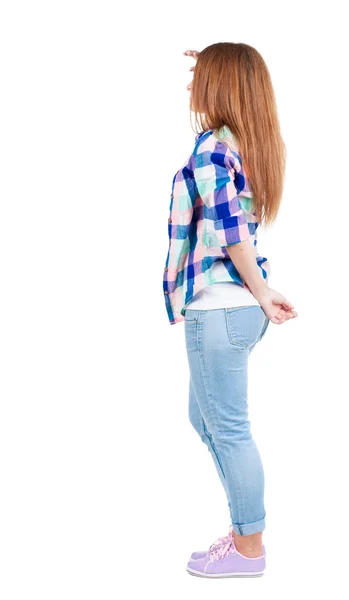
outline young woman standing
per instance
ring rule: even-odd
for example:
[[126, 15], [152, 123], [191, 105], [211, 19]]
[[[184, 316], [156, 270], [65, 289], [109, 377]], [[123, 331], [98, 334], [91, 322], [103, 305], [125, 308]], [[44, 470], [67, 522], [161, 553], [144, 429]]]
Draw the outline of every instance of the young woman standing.
[[190, 108], [200, 129], [191, 154], [173, 178], [168, 230], [169, 246], [164, 273], [163, 286], [168, 317], [171, 325], [184, 320], [186, 347], [190, 372], [189, 391], [189, 416], [191, 422], [210, 452], [227, 497], [231, 518], [229, 534], [219, 539], [206, 551], [193, 553], [187, 565], [190, 574], [206, 577], [257, 576], [263, 574], [266, 564], [262, 533], [265, 528], [264, 473], [259, 452], [251, 434], [248, 413], [248, 359], [252, 350], [263, 337], [270, 321], [278, 326], [298, 314], [284, 296], [268, 286], [270, 267], [268, 260], [257, 253], [257, 229], [260, 223], [271, 224], [278, 214], [283, 189], [286, 151], [280, 132], [275, 99], [269, 72], [263, 59], [256, 49], [246, 44], [224, 42], [208, 46], [201, 52], [186, 50], [185, 54], [196, 59], [193, 80], [188, 86], [190, 93]]

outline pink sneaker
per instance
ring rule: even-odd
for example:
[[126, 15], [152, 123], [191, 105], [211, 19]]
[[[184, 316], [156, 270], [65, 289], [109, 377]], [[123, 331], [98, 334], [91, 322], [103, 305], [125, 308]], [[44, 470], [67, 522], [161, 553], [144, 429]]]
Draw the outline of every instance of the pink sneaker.
[[[215, 549], [219, 548], [223, 545], [227, 544], [229, 540], [234, 540], [233, 533], [233, 527], [234, 526], [230, 525], [228, 535], [223, 537], [218, 538], [210, 547], [209, 550], [201, 551], [194, 551], [191, 555], [189, 560], [195, 560], [209, 556], [209, 552]], [[264, 545], [262, 543], [262, 548], [265, 556], [266, 552]]]
[[266, 566], [265, 551], [262, 556], [255, 558], [250, 558], [243, 555], [238, 552], [232, 538], [227, 543], [209, 551], [208, 555], [201, 558], [190, 560], [187, 565], [187, 570], [189, 574], [201, 577], [212, 578], [243, 577], [255, 577], [263, 575]]

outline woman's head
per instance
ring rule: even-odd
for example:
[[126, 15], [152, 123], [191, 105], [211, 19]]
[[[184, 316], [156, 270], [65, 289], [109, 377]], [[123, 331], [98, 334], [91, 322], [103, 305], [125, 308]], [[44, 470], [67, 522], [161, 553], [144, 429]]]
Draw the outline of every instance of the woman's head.
[[226, 125], [237, 140], [245, 174], [248, 178], [254, 201], [254, 209], [259, 220], [269, 225], [276, 218], [282, 196], [286, 155], [286, 148], [281, 136], [275, 97], [269, 72], [264, 60], [255, 48], [243, 43], [222, 42], [210, 45], [198, 54], [194, 72], [193, 80], [188, 88], [191, 94], [190, 107], [195, 114], [196, 130], [219, 129]]

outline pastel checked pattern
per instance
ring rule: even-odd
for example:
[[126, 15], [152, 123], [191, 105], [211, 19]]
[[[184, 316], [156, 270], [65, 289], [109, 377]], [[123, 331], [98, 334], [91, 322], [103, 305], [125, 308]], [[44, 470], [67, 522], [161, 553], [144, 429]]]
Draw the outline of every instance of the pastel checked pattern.
[[[217, 131], [212, 129], [196, 135], [194, 149], [189, 157], [173, 177], [168, 224], [169, 245], [163, 279], [163, 288], [166, 308], [170, 325], [184, 320], [185, 307], [195, 295], [205, 287], [216, 282], [233, 281], [245, 287], [245, 285], [229, 256], [226, 246], [249, 239], [256, 251], [256, 261], [262, 277], [267, 280], [271, 272], [268, 260], [257, 253], [257, 230], [259, 223], [251, 209], [252, 193], [244, 174], [241, 157], [233, 137], [226, 126]], [[222, 261], [227, 270], [218, 278], [213, 276], [210, 267], [218, 260]]]

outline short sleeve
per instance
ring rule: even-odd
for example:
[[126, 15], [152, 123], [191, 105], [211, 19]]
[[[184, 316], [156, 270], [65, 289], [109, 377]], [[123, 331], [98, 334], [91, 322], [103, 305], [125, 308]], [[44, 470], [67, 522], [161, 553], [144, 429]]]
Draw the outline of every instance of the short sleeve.
[[208, 210], [207, 217], [213, 220], [217, 238], [221, 247], [241, 242], [249, 238], [250, 234], [247, 221], [239, 200], [234, 181], [235, 177], [234, 165], [236, 160], [230, 148], [221, 142], [217, 141], [213, 150], [205, 150], [196, 155], [194, 171], [194, 176], [198, 192]]

